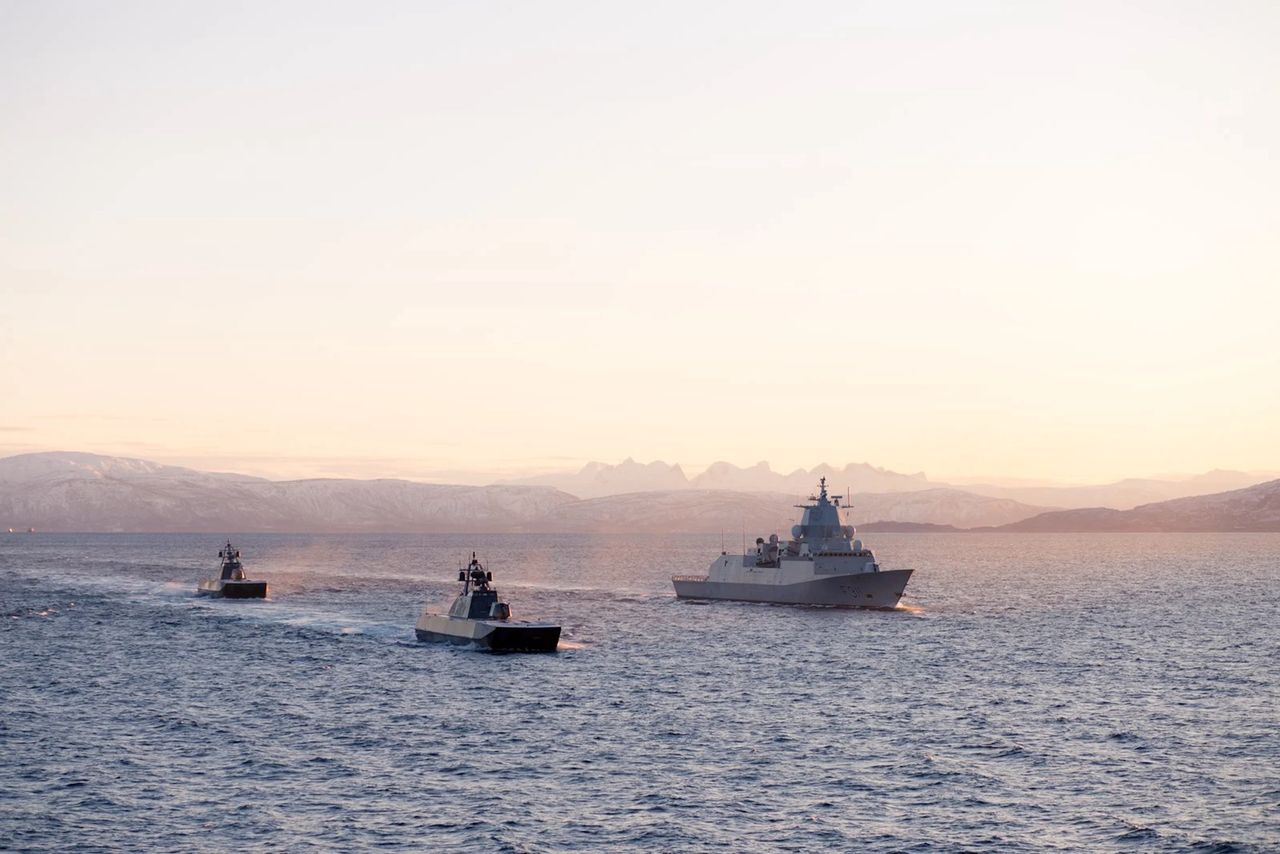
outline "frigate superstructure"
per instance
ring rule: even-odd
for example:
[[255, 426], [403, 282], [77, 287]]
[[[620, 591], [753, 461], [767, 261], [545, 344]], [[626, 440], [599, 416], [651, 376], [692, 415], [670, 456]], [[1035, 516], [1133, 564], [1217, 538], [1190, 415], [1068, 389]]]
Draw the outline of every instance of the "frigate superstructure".
[[246, 577], [240, 555], [240, 550], [236, 548], [228, 541], [226, 546], [217, 554], [221, 560], [221, 569], [218, 577], [199, 580], [197, 594], [227, 598], [266, 598], [268, 589], [267, 581], [250, 580]]
[[792, 528], [792, 538], [783, 544], [776, 534], [757, 539], [754, 551], [744, 549], [742, 556], [725, 553], [712, 562], [706, 575], [677, 575], [672, 580], [678, 599], [716, 599], [774, 603], [889, 609], [896, 607], [911, 576], [912, 569], [882, 570], [872, 551], [855, 538], [855, 527], [842, 523], [840, 497], [830, 498], [823, 477], [818, 494], [809, 498], [809, 504], [795, 505], [804, 511], [800, 523]]
[[510, 606], [499, 599], [497, 591], [492, 585], [492, 573], [485, 570], [474, 553], [467, 567], [459, 570], [458, 580], [463, 583], [463, 589], [455, 599], [447, 614], [437, 614], [424, 610], [415, 626], [416, 637], [422, 641], [470, 644], [495, 652], [550, 652], [556, 650], [561, 630], [560, 626], [547, 623], [512, 620]]

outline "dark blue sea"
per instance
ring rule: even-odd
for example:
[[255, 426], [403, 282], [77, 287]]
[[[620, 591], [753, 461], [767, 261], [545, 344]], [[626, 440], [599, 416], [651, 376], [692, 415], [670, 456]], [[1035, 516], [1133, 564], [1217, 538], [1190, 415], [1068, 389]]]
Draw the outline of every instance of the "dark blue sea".
[[[196, 580], [216, 570], [219, 538], [197, 535], [37, 535], [0, 535], [0, 848], [32, 851], [791, 851], [1280, 851], [1280, 535], [876, 535], [868, 538], [885, 568], [915, 567], [902, 610], [883, 613], [674, 600], [669, 575], [702, 571], [721, 548], [719, 536], [237, 536], [250, 575], [271, 582], [266, 602], [208, 601], [194, 596]], [[416, 643], [412, 626], [424, 604], [448, 605], [458, 565], [475, 548], [518, 616], [562, 622], [563, 648], [553, 655], [500, 655]]]

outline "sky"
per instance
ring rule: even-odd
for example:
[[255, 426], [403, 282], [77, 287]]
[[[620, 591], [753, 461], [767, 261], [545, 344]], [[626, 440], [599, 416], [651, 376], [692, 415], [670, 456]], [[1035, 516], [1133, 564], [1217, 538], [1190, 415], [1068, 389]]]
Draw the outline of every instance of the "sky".
[[56, 449], [116, 454], [273, 476], [344, 475], [460, 480], [573, 468], [588, 460], [663, 459], [695, 472], [716, 460], [792, 468], [863, 460], [902, 472], [1094, 482], [1161, 472], [1280, 470], [1280, 3], [1017, 2], [65, 3], [0, 2], [0, 455]]

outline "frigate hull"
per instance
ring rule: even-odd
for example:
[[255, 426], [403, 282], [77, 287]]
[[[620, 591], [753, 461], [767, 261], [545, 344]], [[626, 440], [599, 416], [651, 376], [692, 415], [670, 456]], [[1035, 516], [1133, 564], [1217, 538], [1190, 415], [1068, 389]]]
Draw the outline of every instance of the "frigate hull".
[[830, 606], [854, 608], [892, 609], [897, 606], [913, 570], [904, 569], [839, 575], [781, 584], [710, 580], [708, 576], [677, 576], [673, 581], [677, 597], [683, 599], [728, 600], [769, 603]]

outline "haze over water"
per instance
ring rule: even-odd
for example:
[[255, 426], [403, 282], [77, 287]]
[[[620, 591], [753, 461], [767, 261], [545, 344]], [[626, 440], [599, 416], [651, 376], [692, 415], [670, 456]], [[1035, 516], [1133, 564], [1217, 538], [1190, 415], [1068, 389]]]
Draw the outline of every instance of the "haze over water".
[[[719, 537], [383, 536], [249, 536], [238, 538], [251, 574], [271, 581], [270, 602], [213, 602], [193, 597], [195, 580], [215, 564], [218, 539], [206, 535], [38, 535], [0, 538], [0, 628], [6, 664], [0, 671], [0, 847], [33, 850], [246, 850], [562, 851], [1067, 850], [1269, 851], [1280, 847], [1280, 641], [1280, 535], [876, 535], [868, 538], [886, 568], [916, 567], [902, 611], [890, 613], [675, 601], [666, 576], [701, 569], [720, 549]], [[422, 604], [449, 600], [454, 566], [474, 547], [486, 559], [519, 616], [553, 618], [565, 624], [565, 648], [551, 656], [494, 656], [415, 643], [411, 626]]]

